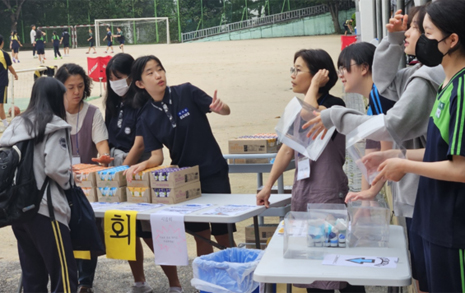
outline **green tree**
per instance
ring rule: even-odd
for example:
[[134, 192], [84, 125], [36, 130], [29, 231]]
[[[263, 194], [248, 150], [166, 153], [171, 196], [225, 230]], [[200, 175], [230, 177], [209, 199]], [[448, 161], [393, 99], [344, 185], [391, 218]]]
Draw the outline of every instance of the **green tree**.
[[1, 1], [5, 4], [6, 8], [4, 11], [8, 13], [11, 23], [11, 30], [15, 30], [17, 29], [17, 25], [21, 11], [22, 6], [26, 0], [3, 0]]

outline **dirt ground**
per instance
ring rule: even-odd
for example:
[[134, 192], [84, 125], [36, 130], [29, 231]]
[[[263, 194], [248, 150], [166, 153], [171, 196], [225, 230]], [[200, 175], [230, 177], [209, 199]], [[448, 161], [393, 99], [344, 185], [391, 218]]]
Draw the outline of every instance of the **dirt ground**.
[[[225, 116], [210, 114], [209, 119], [215, 136], [224, 154], [228, 154], [228, 139], [249, 134], [274, 132], [274, 128], [287, 103], [294, 95], [291, 89], [289, 68], [293, 65], [294, 52], [304, 48], [321, 48], [327, 51], [336, 63], [340, 48], [340, 36], [327, 36], [284, 38], [237, 41], [176, 44], [164, 45], [125, 46], [125, 52], [131, 54], [136, 58], [143, 55], [152, 54], [160, 58], [167, 72], [168, 84], [173, 85], [189, 82], [199, 87], [211, 95], [218, 89], [218, 97], [231, 107], [231, 115]], [[16, 241], [10, 227], [0, 229], [0, 292], [15, 292], [20, 272]], [[101, 256], [95, 282], [96, 292], [126, 292], [133, 280], [127, 262], [111, 260]], [[167, 292], [167, 282], [159, 267], [155, 268], [151, 251], [145, 246], [145, 257], [147, 280], [158, 292]], [[77, 63], [87, 69], [87, 57], [104, 56], [103, 52], [105, 48], [98, 48], [98, 55], [85, 55], [86, 49], [72, 49], [69, 57], [59, 60], [52, 60], [53, 50], [46, 50], [46, 65], [61, 65], [65, 63]], [[255, 196], [257, 185], [255, 174], [230, 174], [233, 193], [246, 193]], [[20, 52], [21, 63], [13, 65], [16, 70], [38, 67], [39, 63], [38, 59], [33, 59], [30, 51]], [[179, 269], [185, 292], [196, 292], [190, 285], [191, 271], [189, 266]], [[236, 243], [244, 242], [244, 227], [253, 223], [250, 220], [238, 223], [238, 230], [235, 234]], [[188, 236], [188, 248], [190, 260], [195, 259], [195, 245], [192, 237]], [[331, 93], [336, 96], [342, 96], [342, 84], [338, 82]], [[285, 185], [292, 185], [293, 171], [285, 173]], [[90, 101], [102, 109], [103, 98]], [[92, 96], [99, 96], [99, 86], [96, 82]], [[165, 164], [170, 163], [168, 153], [165, 152]], [[265, 220], [267, 223], [277, 222], [277, 218]], [[14, 86], [32, 86], [20, 82]], [[115, 46], [115, 53], [121, 51]]]

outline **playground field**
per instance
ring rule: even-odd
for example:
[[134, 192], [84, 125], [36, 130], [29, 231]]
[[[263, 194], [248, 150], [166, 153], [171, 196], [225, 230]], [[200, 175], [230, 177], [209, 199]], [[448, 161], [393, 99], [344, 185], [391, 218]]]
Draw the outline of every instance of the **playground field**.
[[[300, 49], [319, 48], [326, 50], [332, 57], [336, 65], [341, 46], [340, 35], [302, 37], [216, 42], [129, 46], [125, 46], [125, 52], [130, 54], [135, 58], [144, 55], [152, 54], [160, 58], [167, 72], [168, 85], [174, 85], [189, 82], [199, 87], [211, 95], [218, 89], [218, 97], [231, 107], [231, 115], [225, 116], [210, 114], [209, 119], [216, 138], [224, 154], [228, 154], [228, 139], [249, 134], [274, 132], [274, 128], [287, 103], [294, 95], [291, 88], [289, 68], [293, 65], [294, 53]], [[4, 276], [9, 272], [8, 277], [4, 282], [15, 285], [19, 274], [19, 263], [16, 242], [10, 228], [0, 229], [0, 274]], [[87, 69], [87, 57], [106, 56], [104, 47], [99, 47], [96, 54], [86, 55], [87, 49], [70, 49], [70, 56], [59, 60], [53, 60], [53, 50], [46, 50], [46, 65], [55, 65], [60, 66], [65, 63], [77, 63]], [[256, 193], [256, 176], [252, 174], [230, 174], [232, 193]], [[20, 63], [13, 64], [16, 70], [39, 67], [39, 59], [33, 59], [31, 51], [19, 51]], [[124, 272], [121, 288], [128, 288], [131, 281], [129, 266], [121, 261], [121, 265], [112, 266], [114, 270]], [[244, 242], [244, 227], [251, 224], [251, 220], [238, 223], [238, 231], [235, 235], [236, 243]], [[190, 259], [195, 258], [195, 247], [192, 237], [188, 237]], [[20, 79], [15, 83], [15, 87], [31, 88], [31, 79], [27, 79], [23, 84]], [[338, 82], [331, 93], [336, 96], [342, 96], [342, 84]], [[291, 185], [293, 180], [293, 171], [285, 174], [285, 185]], [[103, 97], [90, 100], [103, 111]], [[99, 84], [95, 82], [92, 97], [99, 97]], [[155, 277], [146, 271], [148, 282], [155, 285]], [[152, 260], [154, 255], [146, 249], [145, 259]], [[95, 284], [99, 292], [106, 292], [96, 279]], [[166, 283], [164, 277], [161, 277], [157, 267], [157, 279]], [[169, 154], [165, 151], [165, 163], [170, 164]], [[113, 47], [115, 54], [120, 52], [117, 45]], [[194, 292], [192, 288], [185, 287], [185, 292]], [[100, 258], [102, 263], [114, 261]], [[146, 267], [154, 267], [153, 260]], [[6, 292], [0, 287], [0, 292]]]

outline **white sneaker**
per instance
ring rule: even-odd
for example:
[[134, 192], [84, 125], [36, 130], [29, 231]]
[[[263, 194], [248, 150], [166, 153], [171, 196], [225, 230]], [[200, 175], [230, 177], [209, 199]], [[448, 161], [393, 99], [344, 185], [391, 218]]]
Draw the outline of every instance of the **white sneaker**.
[[126, 292], [129, 293], [153, 293], [153, 289], [146, 283], [144, 285], [140, 287], [134, 286], [132, 286], [130, 291]]
[[184, 292], [182, 288], [178, 287], [170, 287], [169, 292], [170, 293], [182, 293]]

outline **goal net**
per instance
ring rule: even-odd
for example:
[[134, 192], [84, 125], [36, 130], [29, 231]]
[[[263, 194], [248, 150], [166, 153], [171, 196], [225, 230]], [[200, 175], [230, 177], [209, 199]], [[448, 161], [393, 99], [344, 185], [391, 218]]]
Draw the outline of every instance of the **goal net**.
[[[136, 18], [114, 19], [96, 19], [95, 22], [94, 30], [96, 38], [96, 46], [107, 46], [107, 40], [103, 41], [103, 40], [107, 33], [106, 27], [110, 27], [112, 35], [117, 35], [117, 28], [120, 27], [123, 33], [125, 41], [125, 44], [135, 45], [142, 44], [170, 44], [169, 25], [168, 17], [153, 17], [151, 18]], [[113, 46], [118, 46], [119, 44], [118, 40], [114, 37], [113, 42]]]
[[[88, 25], [75, 25], [74, 28], [75, 35], [76, 39], [76, 43], [77, 47], [88, 47], [90, 44], [90, 42], [86, 40], [90, 39], [89, 38], [89, 29], [92, 29], [92, 31], [94, 39], [94, 45], [96, 45], [96, 36], [95, 27], [96, 27], [93, 23], [92, 25], [86, 24]], [[106, 27], [111, 26], [111, 24], [107, 22], [103, 23], [99, 23], [99, 27], [100, 27], [99, 31], [103, 31], [106, 32]]]

